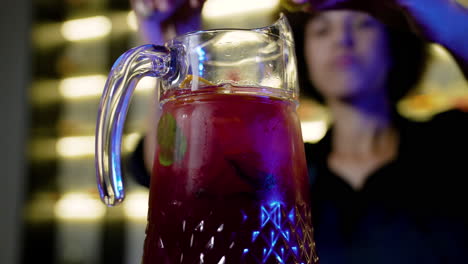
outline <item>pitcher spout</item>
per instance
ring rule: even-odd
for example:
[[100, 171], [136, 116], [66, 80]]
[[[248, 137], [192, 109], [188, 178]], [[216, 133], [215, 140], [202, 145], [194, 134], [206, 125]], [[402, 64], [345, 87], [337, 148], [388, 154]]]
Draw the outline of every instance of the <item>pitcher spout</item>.
[[264, 34], [275, 36], [277, 42], [280, 42], [279, 46], [283, 47], [282, 48], [282, 52], [278, 53], [283, 55], [282, 60], [284, 64], [283, 86], [288, 87], [292, 97], [297, 100], [299, 99], [299, 85], [297, 71], [297, 61], [295, 53], [295, 47], [292, 28], [291, 27], [286, 16], [282, 13], [280, 13], [278, 20], [270, 26], [255, 29], [255, 31]]
[[253, 30], [260, 33], [273, 35], [277, 36], [281, 39], [288, 42], [292, 46], [294, 45], [294, 41], [291, 27], [287, 18], [283, 13], [280, 13], [279, 18], [272, 24], [268, 26], [255, 29]]

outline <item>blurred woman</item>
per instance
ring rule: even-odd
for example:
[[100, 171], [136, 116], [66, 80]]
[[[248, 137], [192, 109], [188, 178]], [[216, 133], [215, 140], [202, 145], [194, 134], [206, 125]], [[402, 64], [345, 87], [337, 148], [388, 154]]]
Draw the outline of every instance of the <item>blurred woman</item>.
[[424, 72], [426, 56], [425, 44], [411, 32], [385, 25], [367, 12], [357, 11], [342, 7], [324, 11], [300, 14], [295, 13], [290, 16], [295, 37], [303, 95], [314, 98], [327, 106], [333, 119], [332, 125], [324, 138], [316, 144], [306, 144], [306, 152], [311, 180], [312, 211], [318, 255], [322, 263], [459, 263], [468, 257], [468, 213], [463, 208], [468, 199], [464, 191], [467, 181], [468, 172], [465, 159], [461, 153], [468, 148], [468, 115], [455, 111], [442, 114], [425, 123], [412, 122], [401, 117], [396, 110], [396, 103], [415, 86]]

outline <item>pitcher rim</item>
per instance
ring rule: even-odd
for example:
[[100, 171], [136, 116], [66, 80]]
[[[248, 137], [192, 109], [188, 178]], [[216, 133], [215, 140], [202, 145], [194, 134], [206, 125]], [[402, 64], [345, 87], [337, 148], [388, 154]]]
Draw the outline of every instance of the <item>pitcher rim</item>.
[[280, 27], [281, 24], [285, 24], [286, 26], [290, 28], [289, 22], [286, 16], [281, 12], [278, 19], [276, 19], [272, 24], [263, 27], [253, 28], [218, 28], [203, 30], [198, 30], [190, 31], [186, 33], [179, 35], [170, 40], [165, 43], [170, 44], [179, 41], [181, 42], [184, 39], [191, 36], [196, 35], [215, 33], [236, 32], [236, 31], [243, 32], [255, 32], [259, 34], [274, 36], [284, 40], [291, 43], [292, 41], [286, 37], [284, 37], [281, 31], [276, 34], [266, 31], [271, 28]]

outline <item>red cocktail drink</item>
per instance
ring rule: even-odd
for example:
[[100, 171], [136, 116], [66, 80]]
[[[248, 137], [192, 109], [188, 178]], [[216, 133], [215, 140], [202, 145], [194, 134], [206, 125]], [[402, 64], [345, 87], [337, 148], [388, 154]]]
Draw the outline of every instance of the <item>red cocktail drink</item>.
[[176, 94], [167, 92], [163, 97], [162, 116], [158, 126], [157, 140], [158, 144], [151, 181], [148, 222], [144, 252], [143, 263], [314, 263], [315, 256], [310, 215], [307, 171], [299, 121], [296, 112], [296, 103], [292, 100], [282, 99], [279, 89], [248, 87], [218, 86], [201, 88], [197, 91], [179, 89]]

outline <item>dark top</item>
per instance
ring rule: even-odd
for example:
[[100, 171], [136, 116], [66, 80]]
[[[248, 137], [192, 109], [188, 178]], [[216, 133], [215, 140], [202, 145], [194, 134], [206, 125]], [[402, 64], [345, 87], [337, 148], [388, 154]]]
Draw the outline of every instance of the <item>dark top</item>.
[[[468, 152], [468, 117], [466, 113], [451, 111], [439, 115], [430, 121], [422, 123], [411, 122], [402, 118], [398, 121], [401, 131], [398, 158], [372, 173], [360, 191], [355, 191], [345, 182], [326, 167], [326, 158], [330, 150], [330, 131], [318, 144], [305, 144], [311, 182], [312, 211], [317, 249], [321, 264], [387, 264], [422, 263], [426, 264], [439, 263], [468, 263]], [[142, 141], [130, 158], [128, 163], [131, 175], [141, 184], [149, 187], [149, 177], [143, 162]]]
[[468, 263], [468, 169], [468, 119], [466, 113], [452, 111], [438, 115], [429, 122], [417, 123], [402, 119], [398, 123], [401, 128], [398, 158], [373, 172], [360, 191], [355, 191], [344, 181], [327, 168], [326, 159], [331, 149], [330, 132], [317, 144], [306, 144], [306, 153], [311, 181], [312, 211], [317, 249], [321, 264], [371, 263], [375, 264], [396, 263]]

